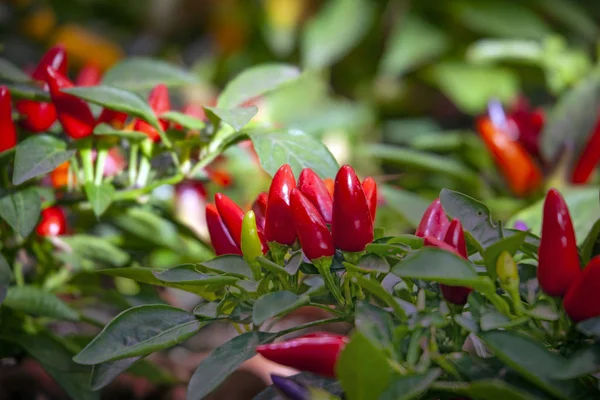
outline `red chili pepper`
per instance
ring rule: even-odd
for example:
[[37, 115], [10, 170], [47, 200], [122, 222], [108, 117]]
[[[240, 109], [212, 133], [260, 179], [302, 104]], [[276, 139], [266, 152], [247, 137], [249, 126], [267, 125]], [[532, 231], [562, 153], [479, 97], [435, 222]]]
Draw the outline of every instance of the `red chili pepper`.
[[541, 109], [532, 110], [527, 101], [524, 97], [521, 97], [507, 116], [508, 123], [514, 123], [517, 129], [519, 141], [528, 153], [539, 159], [540, 158], [539, 145], [539, 137], [544, 124], [545, 118], [544, 111]]
[[286, 245], [292, 245], [296, 239], [296, 232], [293, 228], [294, 222], [290, 205], [290, 193], [296, 186], [295, 178], [292, 169], [288, 164], [283, 164], [274, 175], [269, 191], [268, 200], [268, 206], [266, 211], [265, 234], [267, 241], [271, 242], [275, 242]]
[[102, 73], [100, 69], [93, 63], [88, 63], [81, 69], [75, 81], [75, 86], [94, 86], [99, 84], [102, 77]]
[[443, 240], [450, 223], [447, 217], [439, 199], [438, 198], [431, 203], [423, 215], [416, 231], [415, 235], [419, 237], [433, 236], [440, 240]]
[[252, 209], [255, 213], [257, 225], [259, 230], [264, 232], [265, 228], [265, 224], [267, 204], [268, 194], [265, 192], [261, 192], [258, 196], [252, 205]]
[[367, 244], [372, 243], [374, 236], [373, 227], [373, 223], [370, 210], [361, 184], [353, 169], [348, 165], [343, 165], [337, 173], [335, 181], [332, 226], [333, 239], [335, 247], [348, 252], [358, 252], [364, 250]]
[[186, 192], [190, 190], [194, 192], [197, 196], [201, 198], [206, 199], [207, 195], [206, 189], [204, 185], [201, 181], [197, 180], [188, 179], [181, 182], [175, 186], [176, 197], [182, 196], [184, 192]]
[[[158, 118], [161, 114], [170, 110], [170, 105], [169, 94], [167, 86], [163, 84], [159, 84], [153, 88], [148, 97], [148, 103]], [[146, 122], [141, 120], [137, 120], [134, 126], [134, 130], [146, 133], [151, 140], [155, 142], [160, 141], [160, 134], [156, 129]], [[159, 119], [159, 122], [163, 130], [167, 129], [169, 122], [163, 119]]]
[[58, 118], [66, 134], [74, 139], [80, 139], [91, 135], [96, 124], [95, 119], [87, 103], [83, 100], [72, 95], [61, 92], [61, 89], [69, 88], [75, 86], [67, 78], [48, 66], [47, 75], [47, 82], [49, 86], [52, 100], [56, 108]]
[[48, 67], [52, 68], [53, 70], [58, 71], [61, 75], [66, 76], [68, 71], [67, 70], [68, 61], [66, 50], [62, 45], [57, 45], [48, 50], [42, 57], [31, 75], [33, 79], [44, 82], [47, 80], [47, 71]]
[[339, 355], [349, 340], [347, 337], [327, 336], [321, 336], [301, 337], [281, 342], [257, 346], [256, 351], [264, 357], [276, 363], [300, 370], [310, 372], [328, 377], [335, 377], [335, 366]]
[[369, 208], [371, 215], [373, 221], [375, 221], [376, 212], [378, 200], [377, 185], [375, 181], [372, 177], [368, 177], [363, 180], [362, 185]]
[[236, 243], [229, 232], [215, 205], [213, 204], [208, 204], [206, 208], [206, 217], [207, 225], [211, 239], [212, 244], [215, 250], [216, 255], [233, 254], [242, 255], [242, 252], [240, 248]]
[[97, 124], [104, 123], [108, 124], [117, 129], [123, 129], [125, 121], [127, 119], [128, 115], [125, 113], [113, 110], [108, 109], [104, 108], [97, 121]]
[[306, 198], [312, 202], [317, 209], [324, 220], [327, 224], [331, 224], [332, 218], [332, 213], [333, 201], [332, 197], [324, 183], [318, 175], [314, 171], [309, 168], [304, 168], [301, 173], [298, 180], [298, 188]]
[[221, 217], [226, 225], [229, 232], [238, 246], [240, 246], [241, 242], [242, 223], [244, 216], [243, 210], [233, 201], [227, 196], [221, 193], [217, 193], [215, 196], [215, 203]]
[[323, 181], [328, 191], [333, 198], [334, 192], [334, 182], [332, 178], [325, 178]]
[[[462, 225], [458, 219], [453, 219], [449, 226], [445, 235], [444, 242], [456, 249], [457, 254], [468, 260], [468, 256], [464, 233]], [[452, 286], [441, 284], [440, 285], [441, 292], [445, 299], [454, 304], [461, 305], [466, 305], [468, 297], [472, 290], [471, 288], [458, 286]]]
[[434, 236], [426, 236], [422, 239], [424, 239], [424, 246], [427, 247], [436, 247], [441, 249], [455, 254], [459, 256], [460, 256], [460, 254], [456, 248], [446, 242], [439, 239]]
[[600, 120], [598, 120], [594, 129], [574, 167], [571, 176], [571, 182], [575, 184], [583, 184], [587, 183], [597, 165], [600, 161]]
[[537, 275], [540, 286], [546, 293], [552, 296], [564, 296], [571, 285], [581, 274], [576, 238], [568, 208], [561, 194], [555, 189], [550, 189], [545, 199], [540, 246], [538, 252], [538, 264]]
[[64, 211], [60, 207], [52, 206], [41, 211], [41, 219], [36, 228], [37, 234], [41, 236], [55, 236], [64, 235], [67, 231], [67, 220]]
[[9, 89], [5, 86], [0, 86], [0, 152], [8, 150], [16, 146], [17, 142], [17, 135], [15, 126], [12, 117], [11, 95]]
[[312, 260], [324, 257], [330, 257], [334, 255], [335, 251], [332, 235], [318, 210], [312, 202], [297, 189], [292, 189], [290, 197], [291, 207], [293, 215], [294, 225], [304, 253], [308, 259]]
[[566, 312], [573, 321], [577, 322], [600, 316], [600, 303], [598, 293], [600, 286], [600, 255], [591, 259], [578, 278], [573, 283], [565, 295], [563, 304]]

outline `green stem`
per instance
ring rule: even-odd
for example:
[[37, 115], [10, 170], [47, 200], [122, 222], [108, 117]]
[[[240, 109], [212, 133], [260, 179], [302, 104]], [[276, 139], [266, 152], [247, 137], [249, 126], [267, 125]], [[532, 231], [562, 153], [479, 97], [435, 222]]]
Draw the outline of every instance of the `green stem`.
[[14, 265], [14, 273], [16, 285], [20, 287], [25, 285], [23, 270], [23, 265], [19, 262], [15, 262]]
[[341, 317], [345, 317], [346, 315], [345, 313], [341, 311], [323, 304], [310, 302], [308, 306], [319, 308], [328, 311]]
[[154, 142], [150, 140], [145, 140], [141, 142], [142, 157], [140, 163], [136, 184], [138, 187], [142, 187], [146, 186], [151, 170], [151, 161]]
[[130, 186], [134, 186], [136, 181], [137, 173], [137, 168], [139, 148], [139, 143], [132, 143], [130, 150], [128, 170], [128, 174]]
[[108, 148], [106, 144], [102, 142], [98, 144], [97, 149], [96, 167], [95, 174], [95, 178], [94, 182], [96, 186], [100, 186], [102, 183], [104, 173], [104, 169], [105, 163], [107, 159], [108, 153]]
[[313, 261], [313, 263], [320, 274], [323, 278], [325, 284], [330, 291], [333, 296], [340, 305], [344, 307], [345, 301], [340, 289], [336, 283], [331, 272], [332, 257], [323, 257]]
[[91, 138], [83, 138], [76, 142], [80, 153], [84, 175], [84, 183], [88, 183], [93, 182], [94, 178], [94, 170], [92, 152], [92, 143], [93, 143]]
[[308, 328], [315, 326], [326, 324], [328, 323], [343, 322], [343, 318], [336, 317], [332, 318], [314, 321], [307, 323], [303, 324], [277, 332], [276, 333], [278, 337], [300, 330]]

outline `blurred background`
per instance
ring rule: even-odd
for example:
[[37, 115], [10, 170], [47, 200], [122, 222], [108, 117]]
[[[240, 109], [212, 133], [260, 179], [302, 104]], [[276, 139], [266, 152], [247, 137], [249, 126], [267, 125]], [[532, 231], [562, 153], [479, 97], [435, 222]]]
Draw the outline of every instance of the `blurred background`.
[[[445, 187], [460, 191], [487, 203], [496, 219], [515, 220], [514, 214], [541, 199], [543, 184], [524, 194], [515, 192], [476, 129], [476, 119], [487, 114], [490, 100], [501, 103], [506, 111], [549, 113], [555, 103], [597, 69], [600, 2], [581, 0], [267, 0], [1, 0], [0, 5], [0, 56], [29, 71], [49, 47], [60, 42], [67, 50], [73, 79], [83, 67], [94, 65], [102, 74], [129, 57], [149, 57], [162, 60], [193, 73], [198, 84], [170, 85], [174, 110], [191, 105], [213, 105], [222, 87], [244, 69], [263, 63], [287, 63], [300, 66], [304, 72], [300, 79], [275, 92], [256, 100], [259, 110], [256, 120], [287, 128], [303, 130], [324, 141], [340, 164], [351, 163], [362, 176], [375, 175], [381, 190], [377, 224], [389, 234], [412, 232], [430, 201]], [[267, 190], [269, 179], [245, 145], [231, 148], [201, 176], [207, 200], [220, 190], [248, 207], [259, 192]], [[227, 338], [208, 333], [197, 339], [201, 344], [178, 347], [161, 361], [182, 382], [198, 363], [188, 349], [211, 348]], [[177, 214], [201, 237], [207, 238], [202, 224], [203, 204], [184, 204], [183, 196], [173, 203], [175, 191], [164, 187], [156, 196], [156, 203], [169, 201], [172, 213]], [[554, 178], [559, 162], [538, 156], [541, 126], [520, 130], [521, 140], [532, 139], [537, 144], [528, 150], [548, 181]], [[153, 267], [166, 267], [195, 258], [198, 254], [159, 249], [146, 256]], [[136, 398], [167, 398], [163, 391], [152, 397], [145, 381], [132, 381]], [[264, 384], [259, 366], [248, 377], [249, 393], [256, 393]], [[599, 95], [593, 91], [589, 102], [577, 105], [596, 119]], [[104, 398], [134, 398], [130, 391], [121, 397], [113, 391]], [[179, 297], [173, 303], [193, 305], [196, 300]], [[173, 383], [172, 378], [157, 374], [154, 382]], [[237, 396], [221, 394], [222, 398], [251, 398], [238, 392]], [[145, 97], [150, 87], [132, 88]]]

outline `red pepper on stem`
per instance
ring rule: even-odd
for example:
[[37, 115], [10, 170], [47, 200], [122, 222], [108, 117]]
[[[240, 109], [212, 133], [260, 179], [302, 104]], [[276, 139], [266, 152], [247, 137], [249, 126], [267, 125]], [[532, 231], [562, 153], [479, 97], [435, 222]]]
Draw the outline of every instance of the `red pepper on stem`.
[[12, 116], [11, 96], [10, 92], [6, 86], [0, 86], [0, 152], [6, 151], [16, 146], [17, 142], [17, 135]]
[[422, 218], [416, 231], [415, 236], [422, 237], [432, 236], [440, 240], [443, 240], [450, 223], [447, 217], [439, 199], [439, 198], [432, 202], [426, 210]]
[[41, 236], [55, 236], [64, 235], [67, 231], [67, 220], [64, 211], [60, 207], [54, 206], [42, 210], [41, 214], [41, 218], [36, 228], [37, 234]]
[[337, 173], [335, 181], [333, 209], [332, 226], [333, 239], [335, 247], [348, 252], [359, 252], [364, 250], [367, 244], [372, 243], [374, 236], [373, 227], [373, 223], [370, 210], [361, 184], [353, 169], [348, 165], [343, 165]]
[[265, 192], [263, 192], [258, 195], [256, 199], [252, 205], [252, 209], [254, 212], [256, 217], [256, 221], [258, 229], [264, 232], [265, 228], [265, 223], [267, 204], [268, 194]]
[[323, 181], [314, 171], [309, 168], [304, 168], [301, 173], [298, 180], [298, 188], [307, 199], [316, 207], [326, 224], [331, 224], [332, 218], [332, 213], [333, 201], [332, 197]]
[[75, 86], [94, 86], [99, 84], [102, 78], [102, 74], [99, 68], [93, 63], [88, 63], [81, 69], [75, 81]]
[[341, 352], [350, 339], [343, 337], [325, 335], [319, 336], [300, 337], [285, 341], [269, 344], [257, 346], [256, 351], [264, 357], [276, 363], [300, 370], [310, 372], [328, 377], [335, 377], [335, 366]]
[[598, 120], [590, 138], [588, 140], [576, 164], [573, 169], [571, 176], [571, 182], [575, 184], [585, 184], [591, 176], [594, 170], [600, 161], [600, 120]]
[[292, 228], [294, 223], [290, 203], [290, 193], [296, 186], [295, 178], [292, 169], [288, 164], [284, 164], [274, 175], [269, 191], [268, 200], [268, 205], [266, 210], [265, 235], [268, 242], [276, 242], [281, 244], [290, 246], [296, 241], [296, 231]]
[[[148, 103], [158, 118], [161, 114], [170, 110], [170, 105], [169, 94], [167, 86], [163, 84], [159, 84], [153, 88], [148, 97]], [[146, 133], [149, 139], [157, 143], [160, 139], [160, 134], [156, 129], [145, 121], [137, 120], [134, 125], [134, 130]], [[162, 129], [165, 130], [168, 126], [168, 120], [159, 119]]]
[[227, 196], [221, 193], [217, 193], [215, 196], [215, 203], [219, 213], [225, 224], [228, 230], [238, 247], [241, 245], [242, 223], [244, 216], [243, 210], [233, 201]]
[[292, 189], [290, 198], [294, 224], [303, 251], [308, 259], [313, 260], [323, 257], [332, 257], [335, 252], [332, 235], [327, 226], [323, 218], [313, 203], [297, 189]]
[[377, 196], [377, 185], [375, 181], [372, 177], [368, 177], [363, 180], [362, 185], [369, 208], [373, 222], [375, 220], [378, 199]]
[[[468, 259], [468, 255], [467, 250], [464, 233], [462, 225], [458, 219], [453, 219], [447, 230], [444, 240], [447, 244], [453, 247], [461, 257]], [[441, 284], [440, 287], [442, 294], [446, 300], [457, 305], [462, 305], [466, 304], [469, 295], [472, 291], [471, 288], [456, 286], [452, 286]]]
[[591, 259], [578, 278], [572, 284], [565, 295], [563, 304], [566, 312], [573, 321], [578, 322], [600, 316], [600, 302], [598, 296], [598, 292], [600, 288], [600, 255]]
[[208, 204], [206, 208], [206, 219], [211, 241], [217, 256], [227, 254], [243, 255], [241, 250], [232, 237], [219, 213], [216, 206], [213, 204]]
[[561, 194], [555, 189], [550, 189], [544, 203], [541, 240], [538, 252], [538, 264], [537, 275], [539, 284], [543, 291], [552, 296], [564, 296], [569, 288], [581, 273], [575, 234], [568, 208]]

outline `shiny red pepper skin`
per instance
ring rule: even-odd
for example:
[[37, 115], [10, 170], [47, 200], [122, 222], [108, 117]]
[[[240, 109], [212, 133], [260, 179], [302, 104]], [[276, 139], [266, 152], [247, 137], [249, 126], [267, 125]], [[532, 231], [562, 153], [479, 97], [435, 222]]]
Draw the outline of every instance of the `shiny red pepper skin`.
[[330, 257], [334, 255], [335, 251], [332, 235], [318, 210], [312, 202], [297, 189], [292, 189], [290, 199], [295, 229], [301, 244], [302, 250], [308, 259], [313, 260], [323, 257]]
[[41, 211], [41, 218], [36, 228], [37, 234], [41, 236], [55, 236], [64, 235], [67, 231], [67, 220], [64, 211], [60, 207], [52, 206]]
[[332, 225], [332, 231], [334, 244], [336, 248], [350, 252], [360, 252], [374, 239], [373, 224], [370, 210], [361, 184], [353, 169], [348, 165], [343, 165], [337, 173], [335, 180]]
[[67, 76], [67, 68], [68, 62], [66, 50], [62, 45], [57, 45], [48, 50], [42, 57], [31, 75], [34, 80], [45, 82], [47, 77], [47, 68], [49, 67], [58, 72], [63, 76]]
[[422, 218], [416, 231], [415, 235], [419, 237], [433, 236], [440, 240], [443, 240], [450, 223], [447, 217], [439, 199], [439, 198], [432, 202], [426, 210]]
[[571, 174], [571, 182], [575, 184], [583, 184], [587, 183], [597, 165], [600, 161], [600, 119], [594, 129], [575, 165]]
[[296, 234], [290, 203], [290, 193], [296, 186], [295, 178], [292, 169], [288, 164], [284, 164], [274, 175], [269, 191], [268, 200], [268, 206], [266, 211], [265, 232], [265, 236], [268, 242], [275, 242], [286, 245], [292, 245], [296, 239]]
[[561, 194], [555, 189], [550, 189], [544, 203], [541, 240], [538, 252], [538, 264], [537, 275], [540, 287], [546, 293], [552, 296], [564, 296], [571, 285], [581, 274], [576, 238], [568, 208]]
[[48, 66], [47, 75], [47, 81], [50, 91], [52, 101], [56, 108], [58, 118], [66, 134], [74, 139], [80, 139], [91, 135], [96, 124], [95, 119], [87, 103], [83, 100], [72, 95], [61, 92], [61, 89], [69, 88], [75, 86], [67, 78]]
[[377, 185], [375, 181], [372, 177], [368, 177], [363, 180], [362, 186], [369, 208], [371, 215], [373, 221], [375, 221], [377, 205], [378, 200], [377, 195]]
[[6, 86], [0, 86], [0, 152], [8, 150], [16, 146], [17, 142], [17, 135], [15, 126], [12, 117], [12, 113], [11, 96], [10, 92]]
[[[167, 86], [163, 84], [159, 84], [153, 88], [148, 97], [148, 103], [158, 118], [161, 114], [170, 110], [170, 103], [169, 94]], [[146, 122], [141, 120], [137, 120], [134, 126], [134, 130], [146, 133], [152, 141], [157, 142], [160, 140], [160, 134], [156, 129]], [[167, 129], [168, 125], [168, 120], [159, 119], [159, 122], [163, 130]]]
[[256, 351], [264, 357], [276, 363], [300, 370], [310, 372], [328, 377], [335, 377], [335, 366], [340, 353], [349, 341], [347, 337], [327, 336], [322, 336], [300, 337], [281, 342], [257, 346]]
[[267, 205], [268, 195], [266, 192], [263, 192], [258, 195], [256, 199], [252, 205], [252, 209], [255, 213], [257, 226], [260, 231], [264, 232], [265, 228], [265, 222]]
[[426, 236], [422, 239], [424, 239], [424, 246], [427, 247], [436, 247], [443, 250], [453, 253], [459, 256], [461, 256], [461, 255], [456, 248], [447, 243], [446, 242], [439, 239], [434, 236]]
[[[456, 249], [457, 254], [466, 259], [468, 259], [468, 255], [464, 233], [462, 225], [458, 219], [453, 219], [450, 224], [445, 235], [444, 242]], [[471, 288], [456, 286], [451, 286], [440, 284], [440, 287], [442, 294], [447, 301], [457, 305], [466, 305], [468, 297], [472, 290]]]
[[213, 247], [217, 256], [227, 254], [231, 254], [242, 255], [241, 249], [234, 241], [214, 204], [208, 204], [206, 208], [206, 217], [207, 225]]
[[593, 257], [582, 272], [580, 276], [576, 279], [568, 290], [564, 298], [563, 305], [567, 314], [573, 321], [577, 322], [600, 316], [600, 300], [597, 293], [600, 289], [600, 256]]
[[104, 123], [108, 124], [117, 129], [122, 129], [126, 120], [128, 116], [126, 113], [108, 109], [104, 108], [97, 121], [97, 124]]
[[244, 216], [243, 210], [233, 201], [227, 196], [221, 193], [217, 193], [215, 196], [215, 203], [218, 211], [228, 230], [238, 247], [241, 245], [242, 223]]
[[298, 180], [298, 188], [307, 199], [310, 200], [317, 209], [324, 220], [326, 224], [331, 224], [332, 218], [333, 199], [326, 186], [319, 176], [314, 171], [309, 168], [304, 168], [301, 173]]
[[102, 74], [100, 70], [96, 65], [92, 63], [88, 63], [81, 69], [75, 81], [75, 85], [84, 87], [89, 86], [94, 86], [99, 84], [102, 78]]

